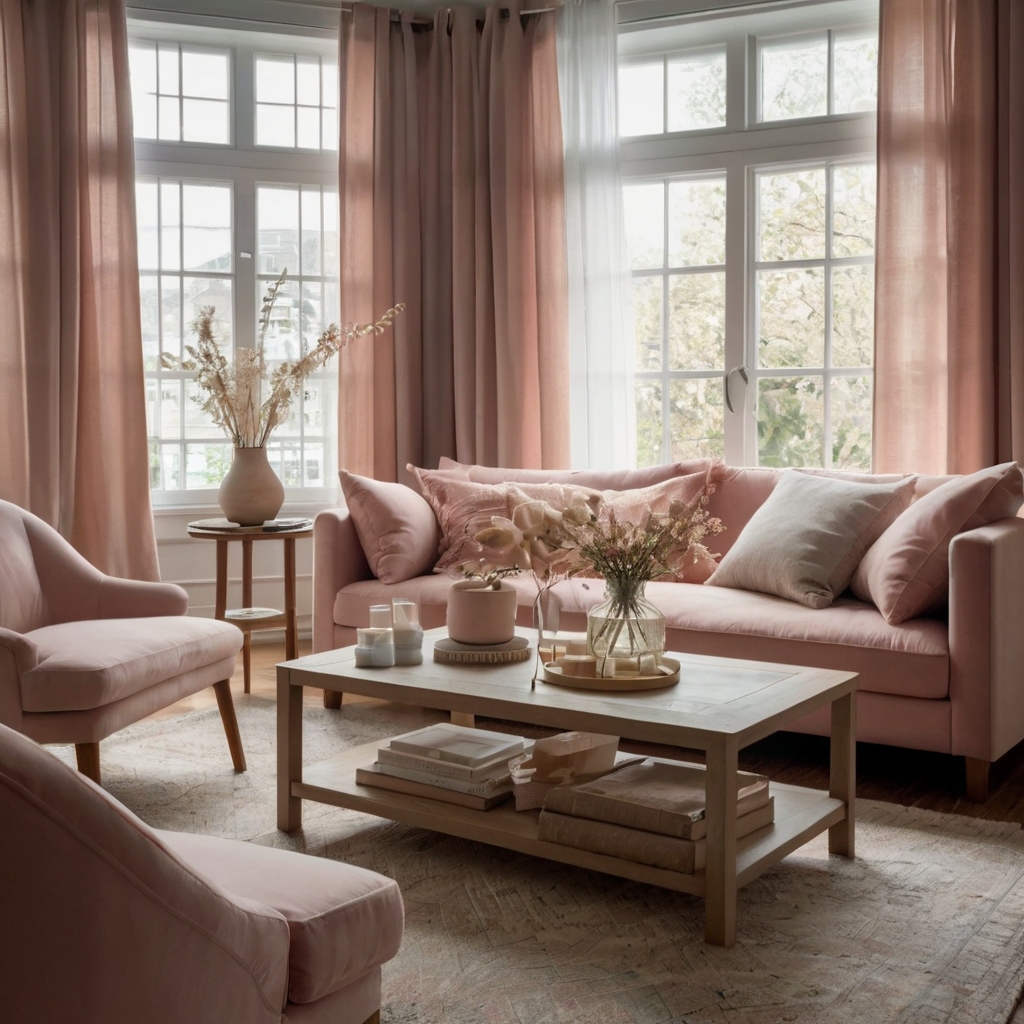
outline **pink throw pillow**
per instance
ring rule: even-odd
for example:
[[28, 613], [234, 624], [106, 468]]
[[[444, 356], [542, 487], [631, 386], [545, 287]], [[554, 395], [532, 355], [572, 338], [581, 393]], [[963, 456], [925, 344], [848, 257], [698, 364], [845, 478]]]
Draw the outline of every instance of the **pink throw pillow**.
[[895, 520], [866, 553], [852, 579], [851, 587], [857, 597], [875, 604], [889, 624], [897, 624], [941, 607], [947, 598], [949, 581], [948, 553], [951, 541], [956, 534], [1016, 515], [1024, 499], [1024, 477], [1018, 464], [1010, 462], [948, 481], [915, 502]]
[[370, 568], [379, 581], [389, 584], [398, 583], [429, 573], [438, 555], [438, 525], [433, 511], [423, 497], [404, 484], [377, 481], [340, 470], [339, 476], [345, 499]]
[[[460, 478], [443, 470], [435, 471], [419, 469], [410, 465], [408, 469], [416, 476], [424, 496], [435, 514], [441, 534], [440, 547], [441, 554], [434, 567], [434, 572], [441, 572], [477, 556], [477, 547], [473, 535], [490, 521], [491, 516], [509, 517], [515, 504], [527, 499], [545, 501], [557, 508], [564, 508], [578, 496], [591, 501], [600, 500], [597, 492], [586, 488], [546, 483], [514, 484], [486, 484]], [[510, 496], [514, 489], [516, 493], [514, 500]]]

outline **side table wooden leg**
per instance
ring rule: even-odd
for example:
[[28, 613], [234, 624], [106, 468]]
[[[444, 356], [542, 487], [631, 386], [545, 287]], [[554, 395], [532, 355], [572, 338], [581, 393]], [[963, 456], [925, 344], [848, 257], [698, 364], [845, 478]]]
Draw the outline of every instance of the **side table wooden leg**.
[[284, 537], [284, 582], [286, 626], [286, 654], [287, 660], [292, 660], [298, 657], [296, 605], [296, 585], [295, 578], [296, 570], [295, 547], [295, 538]]
[[301, 799], [292, 795], [292, 783], [302, 781], [302, 686], [291, 686], [289, 669], [278, 666], [277, 672], [277, 727], [278, 773], [278, 828], [289, 833], [301, 827]]
[[829, 795], [846, 803], [847, 811], [845, 819], [829, 828], [829, 853], [851, 857], [855, 857], [856, 742], [856, 692], [854, 691], [834, 701], [831, 706], [830, 774]]
[[223, 620], [226, 612], [227, 594], [228, 559], [228, 540], [224, 538], [216, 538], [216, 581], [215, 614], [216, 619]]
[[[242, 543], [243, 556], [242, 577], [242, 601], [243, 607], [248, 608], [252, 607], [253, 598], [252, 593], [253, 586], [252, 579], [253, 541], [248, 538], [243, 538]], [[251, 632], [246, 628], [245, 633], [243, 651], [243, 665], [244, 693], [249, 694], [251, 687]]]
[[705, 939], [707, 943], [731, 948], [736, 940], [737, 912], [736, 860], [737, 856], [736, 821], [737, 793], [738, 747], [735, 738], [727, 736], [721, 738], [717, 746], [707, 750], [706, 808], [707, 822], [705, 885]]

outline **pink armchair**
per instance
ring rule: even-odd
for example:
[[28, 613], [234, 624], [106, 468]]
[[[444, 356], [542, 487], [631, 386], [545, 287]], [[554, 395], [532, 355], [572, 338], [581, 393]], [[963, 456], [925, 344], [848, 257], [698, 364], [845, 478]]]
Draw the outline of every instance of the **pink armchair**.
[[357, 1024], [379, 1019], [381, 965], [397, 953], [404, 927], [403, 905], [397, 883], [373, 872], [337, 862], [241, 842], [152, 830], [106, 793], [29, 740], [0, 725], [0, 908], [0, 988], [4, 1020], [29, 1024]]
[[126, 726], [208, 685], [214, 687], [235, 770], [246, 770], [229, 684], [244, 637], [235, 626], [216, 620], [186, 616], [187, 596], [179, 586], [117, 579], [99, 572], [46, 523], [15, 505], [0, 500], [0, 722], [43, 743], [74, 743], [81, 772], [100, 782], [99, 741]]

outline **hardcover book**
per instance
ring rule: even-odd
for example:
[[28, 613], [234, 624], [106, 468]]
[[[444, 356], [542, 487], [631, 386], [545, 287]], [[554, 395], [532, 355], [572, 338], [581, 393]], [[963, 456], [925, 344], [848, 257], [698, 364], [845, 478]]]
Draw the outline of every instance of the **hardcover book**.
[[[697, 840], [706, 835], [705, 808], [706, 769], [702, 765], [649, 759], [639, 764], [628, 766], [589, 782], [553, 788], [545, 798], [544, 809], [566, 815], [605, 822], [677, 838]], [[743, 816], [769, 802], [768, 777], [738, 771], [738, 792], [737, 815]]]
[[452, 763], [475, 767], [491, 763], [502, 757], [510, 758], [522, 752], [525, 744], [523, 737], [464, 727], [447, 723], [439, 723], [392, 739], [389, 746], [392, 750], [414, 754]]
[[[706, 863], [706, 839], [689, 840], [648, 832], [606, 822], [560, 814], [546, 809], [539, 814], [538, 839], [687, 874], [702, 870]], [[774, 819], [774, 799], [737, 819], [737, 836], [741, 837], [772, 823]]]
[[[391, 749], [389, 745], [378, 749], [377, 763], [392, 765], [418, 771], [428, 772], [435, 775], [468, 781], [481, 781], [508, 774], [509, 757], [502, 756], [475, 767], [468, 766]], [[533, 741], [526, 741], [525, 750], [530, 750]]]
[[503, 776], [479, 781], [473, 781], [432, 774], [428, 772], [377, 762], [377, 769], [380, 773], [438, 788], [485, 797], [492, 796], [502, 792], [512, 792], [512, 783], [507, 769]]
[[356, 770], [355, 781], [360, 785], [385, 789], [400, 793], [453, 804], [475, 810], [488, 810], [510, 798], [511, 792], [507, 791], [486, 797], [457, 792], [385, 774], [379, 771], [380, 765], [372, 764]]

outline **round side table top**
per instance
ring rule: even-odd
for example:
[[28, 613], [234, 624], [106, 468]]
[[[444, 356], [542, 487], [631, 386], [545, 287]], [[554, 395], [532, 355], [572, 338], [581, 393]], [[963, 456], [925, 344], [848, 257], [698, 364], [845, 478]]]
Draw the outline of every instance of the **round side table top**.
[[302, 537], [312, 535], [312, 520], [308, 518], [293, 518], [272, 520], [258, 526], [242, 526], [223, 518], [212, 518], [190, 522], [187, 527], [188, 535], [198, 538], [243, 538], [252, 540], [269, 539], [277, 537]]

